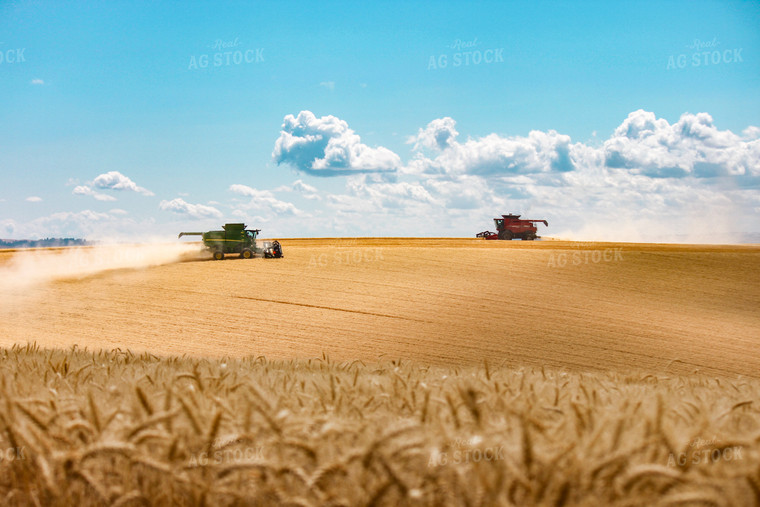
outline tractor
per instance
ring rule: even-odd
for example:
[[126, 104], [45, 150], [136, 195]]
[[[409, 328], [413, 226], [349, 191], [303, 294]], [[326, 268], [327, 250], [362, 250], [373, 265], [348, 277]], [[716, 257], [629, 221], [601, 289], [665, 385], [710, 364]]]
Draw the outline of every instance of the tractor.
[[213, 260], [223, 260], [226, 254], [234, 253], [245, 259], [253, 258], [257, 254], [267, 258], [283, 258], [282, 248], [278, 241], [268, 242], [262, 242], [261, 248], [257, 246], [256, 238], [261, 229], [246, 229], [246, 225], [242, 223], [228, 223], [223, 226], [223, 230], [203, 232], [181, 232], [178, 237], [187, 236], [201, 236], [205, 248], [212, 252]]
[[511, 240], [516, 238], [520, 238], [524, 240], [534, 240], [538, 237], [536, 223], [542, 223], [548, 227], [548, 222], [544, 220], [520, 219], [520, 215], [508, 214], [494, 219], [494, 221], [498, 232], [484, 231], [476, 234], [476, 237], [483, 238], [489, 240]]

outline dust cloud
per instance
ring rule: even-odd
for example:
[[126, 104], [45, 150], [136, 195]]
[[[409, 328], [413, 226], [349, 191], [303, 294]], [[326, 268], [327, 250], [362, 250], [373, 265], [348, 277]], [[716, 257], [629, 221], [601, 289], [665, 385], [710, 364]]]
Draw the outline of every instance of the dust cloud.
[[196, 244], [111, 244], [88, 247], [67, 248], [60, 250], [36, 250], [16, 252], [9, 260], [0, 266], [0, 291], [6, 296], [27, 288], [43, 285], [57, 280], [78, 279], [117, 269], [141, 269], [191, 259], [200, 254], [200, 247]]

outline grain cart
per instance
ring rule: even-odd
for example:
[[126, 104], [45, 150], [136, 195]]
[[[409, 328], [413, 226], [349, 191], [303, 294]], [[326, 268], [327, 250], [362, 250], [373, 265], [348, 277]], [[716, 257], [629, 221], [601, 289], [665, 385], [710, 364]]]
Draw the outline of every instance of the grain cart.
[[270, 242], [263, 242], [261, 248], [257, 247], [256, 238], [261, 229], [247, 229], [244, 223], [229, 223], [224, 225], [222, 231], [194, 232], [181, 232], [178, 237], [195, 235], [201, 236], [205, 247], [212, 252], [213, 259], [218, 260], [224, 259], [225, 255], [231, 253], [238, 254], [242, 258], [249, 259], [258, 254], [262, 255], [266, 258], [279, 258], [283, 256], [281, 247], [278, 241]]
[[537, 228], [535, 224], [542, 223], [547, 227], [549, 223], [545, 220], [520, 219], [520, 215], [508, 214], [510, 215], [504, 215], [500, 218], [495, 218], [494, 221], [496, 225], [497, 232], [486, 231], [476, 234], [476, 237], [481, 237], [490, 240], [511, 240], [515, 238], [520, 238], [524, 240], [533, 240], [537, 238]]

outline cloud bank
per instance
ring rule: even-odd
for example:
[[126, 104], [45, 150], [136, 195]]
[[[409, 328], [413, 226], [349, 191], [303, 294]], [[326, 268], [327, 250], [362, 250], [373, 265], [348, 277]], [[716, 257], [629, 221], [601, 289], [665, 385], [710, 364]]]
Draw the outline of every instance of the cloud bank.
[[[225, 218], [244, 221], [255, 227], [265, 224], [268, 233], [283, 236], [472, 236], [483, 229], [493, 229], [492, 217], [510, 212], [548, 220], [551, 226], [540, 234], [567, 239], [722, 243], [760, 240], [760, 127], [749, 126], [739, 133], [719, 128], [709, 113], [684, 113], [672, 123], [650, 111], [635, 110], [606, 136], [591, 143], [575, 142], [568, 135], [552, 130], [510, 136], [494, 133], [475, 138], [459, 132], [454, 117], [435, 118], [406, 137], [408, 152], [400, 155], [383, 146], [370, 147], [341, 119], [330, 115], [318, 117], [308, 110], [284, 117], [280, 135], [275, 139], [272, 157], [291, 182], [267, 189], [240, 183], [221, 183], [229, 195], [204, 204], [187, 202], [181, 197], [159, 200], [158, 209], [172, 213], [179, 220], [205, 221], [202, 226], [215, 227]], [[0, 232], [8, 237], [74, 236], [90, 238], [144, 236], [144, 230], [161, 231], [161, 237], [173, 236], [180, 224], [115, 208], [109, 211], [91, 210], [57, 212], [22, 223], [9, 219], [0, 220]], [[82, 185], [76, 185], [72, 194], [108, 202], [120, 191], [150, 196], [154, 193], [117, 171], [109, 171]], [[300, 174], [293, 182], [292, 171]]]
[[362, 231], [358, 224], [374, 224], [373, 231], [414, 235], [469, 235], [492, 225], [491, 217], [508, 212], [537, 214], [556, 225], [547, 235], [591, 239], [721, 242], [738, 240], [730, 233], [755, 228], [760, 210], [760, 129], [751, 125], [740, 134], [718, 129], [709, 113], [685, 113], [673, 124], [651, 112], [640, 110], [631, 112], [604, 142], [596, 146], [578, 142], [554, 130], [529, 132], [527, 136], [505, 136], [494, 133], [478, 138], [462, 138], [452, 117], [436, 118], [407, 139], [412, 154], [404, 165], [400, 156], [383, 147], [368, 148], [345, 122], [333, 116], [318, 117], [308, 111], [286, 116], [273, 155], [276, 162], [285, 163], [305, 173], [322, 176], [347, 176], [344, 193], [316, 193], [325, 207], [320, 211], [346, 230]]

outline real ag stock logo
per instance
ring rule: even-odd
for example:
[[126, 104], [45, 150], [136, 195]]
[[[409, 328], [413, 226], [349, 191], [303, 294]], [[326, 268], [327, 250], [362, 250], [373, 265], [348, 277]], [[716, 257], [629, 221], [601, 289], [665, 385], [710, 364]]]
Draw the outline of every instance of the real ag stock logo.
[[257, 64], [265, 62], [263, 48], [244, 48], [238, 36], [237, 37], [231, 40], [217, 39], [207, 46], [212, 52], [195, 55], [191, 55], [188, 66], [188, 70], [194, 70], [205, 69], [211, 67], [223, 67], [236, 66], [246, 64]]
[[683, 53], [676, 55], [670, 55], [668, 59], [667, 70], [678, 69], [683, 69], [688, 66], [695, 67], [703, 67], [744, 62], [742, 52], [743, 48], [718, 48], [722, 45], [715, 36], [712, 40], [703, 41], [699, 39], [694, 39], [690, 44], [686, 45], [686, 49], [691, 50], [691, 53]]
[[427, 70], [434, 70], [443, 69], [448, 67], [477, 66], [483, 64], [487, 65], [504, 62], [504, 48], [490, 48], [480, 49], [481, 44], [476, 37], [472, 40], [468, 41], [464, 41], [460, 39], [456, 39], [452, 44], [446, 47], [454, 52], [448, 52], [437, 55], [431, 55], [428, 59]]
[[693, 465], [704, 465], [719, 462], [743, 461], [743, 457], [744, 445], [722, 444], [715, 438], [707, 440], [697, 438], [690, 442], [686, 451], [676, 454], [670, 452], [667, 463], [669, 467], [673, 467], [677, 466], [682, 467]]

